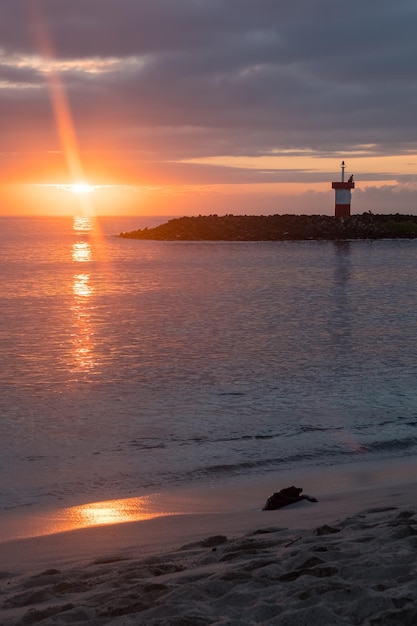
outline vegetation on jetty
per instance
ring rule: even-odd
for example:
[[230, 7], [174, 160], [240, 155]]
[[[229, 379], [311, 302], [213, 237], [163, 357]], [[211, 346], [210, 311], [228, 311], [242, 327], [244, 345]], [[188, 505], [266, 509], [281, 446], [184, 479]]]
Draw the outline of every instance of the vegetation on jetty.
[[182, 241], [261, 241], [296, 240], [312, 240], [374, 239], [393, 238], [417, 238], [417, 216], [400, 214], [382, 215], [373, 214], [369, 212], [342, 219], [323, 215], [275, 215], [263, 216], [231, 215], [219, 216], [215, 215], [177, 218], [155, 227], [119, 234], [123, 238], [157, 240]]

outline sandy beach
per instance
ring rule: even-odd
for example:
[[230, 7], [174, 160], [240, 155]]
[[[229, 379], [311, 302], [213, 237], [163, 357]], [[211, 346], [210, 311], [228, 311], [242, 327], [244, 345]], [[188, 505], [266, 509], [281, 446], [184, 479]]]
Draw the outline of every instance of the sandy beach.
[[263, 624], [295, 625], [360, 624], [415, 624], [417, 620], [417, 599], [415, 590], [417, 535], [415, 460], [314, 471], [301, 483], [301, 476], [294, 475], [294, 483], [318, 499], [317, 503], [304, 501], [276, 511], [261, 511], [273, 484], [276, 490], [289, 485], [289, 475], [222, 486], [214, 490], [171, 494], [164, 503], [173, 510], [183, 507], [180, 513], [162, 514], [163, 507], [155, 511], [156, 517], [131, 522], [98, 526], [4, 541], [0, 544], [1, 624], [7, 626], [28, 624], [145, 625], [236, 625]]

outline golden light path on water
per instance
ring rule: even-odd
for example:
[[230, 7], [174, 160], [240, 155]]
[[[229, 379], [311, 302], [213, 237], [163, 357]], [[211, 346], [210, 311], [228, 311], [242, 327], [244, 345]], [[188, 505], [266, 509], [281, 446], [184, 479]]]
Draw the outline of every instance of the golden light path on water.
[[[146, 520], [178, 513], [175, 505], [166, 507], [162, 505], [158, 493], [147, 496], [93, 502], [57, 509], [40, 509], [24, 516], [16, 516], [13, 510], [5, 514], [0, 524], [1, 534], [9, 539], [19, 539], [53, 534], [86, 528]], [[77, 379], [95, 372], [100, 364], [97, 354], [95, 339], [94, 305], [92, 301], [97, 290], [93, 283], [94, 276], [91, 271], [93, 261], [102, 260], [95, 244], [101, 239], [101, 233], [98, 224], [94, 218], [84, 214], [72, 217], [72, 225], [74, 239], [70, 251], [73, 269], [69, 286], [72, 297], [69, 309], [72, 317], [71, 324], [71, 351], [68, 365]]]
[[[75, 264], [80, 265], [80, 271], [74, 272], [72, 288], [74, 299], [71, 309], [74, 317], [74, 330], [72, 334], [73, 358], [76, 371], [86, 373], [92, 371], [96, 365], [94, 337], [94, 331], [91, 316], [91, 308], [90, 299], [94, 293], [94, 289], [91, 284], [91, 276], [87, 266], [92, 260], [92, 251], [90, 242], [83, 240], [74, 243], [72, 249], [72, 259]], [[92, 220], [88, 217], [78, 216], [73, 218], [73, 231], [79, 235], [89, 235], [93, 227]]]
[[[98, 364], [95, 354], [94, 329], [91, 317], [91, 298], [94, 294], [89, 266], [93, 259], [93, 253], [90, 239], [86, 240], [85, 236], [94, 237], [94, 220], [88, 216], [82, 215], [73, 217], [73, 232], [81, 238], [72, 245], [72, 259], [77, 268], [73, 276], [72, 290], [74, 297], [72, 309], [75, 331], [72, 336], [74, 365], [77, 372], [85, 373], [92, 372]], [[61, 510], [47, 522], [43, 521], [41, 534], [51, 534], [95, 526], [100, 526], [145, 520], [166, 514], [161, 511], [156, 512], [154, 497], [142, 497], [94, 502], [77, 506], [65, 508]]]

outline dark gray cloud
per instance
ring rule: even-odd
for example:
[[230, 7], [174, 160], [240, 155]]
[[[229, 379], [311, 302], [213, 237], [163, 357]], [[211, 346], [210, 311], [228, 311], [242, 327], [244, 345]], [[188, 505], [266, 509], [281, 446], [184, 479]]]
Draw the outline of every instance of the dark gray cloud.
[[[360, 144], [373, 144], [376, 155], [407, 151], [417, 140], [415, 117], [417, 105], [416, 54], [417, 3], [413, 0], [351, 0], [348, 4], [332, 0], [95, 0], [0, 0], [0, 142], [10, 150], [43, 136], [44, 150], [53, 150], [59, 144], [52, 119], [44, 66], [38, 61], [42, 51], [42, 33], [49, 33], [56, 62], [55, 72], [65, 86], [81, 147], [86, 152], [112, 146], [117, 151], [127, 150], [119, 162], [149, 160], [180, 159], [222, 155], [260, 155], [289, 148], [314, 150], [326, 156], [336, 151], [353, 149]], [[263, 180], [266, 175], [240, 170], [240, 179]], [[212, 179], [214, 171], [210, 168], [202, 178]], [[281, 180], [281, 173], [269, 173], [271, 178]], [[227, 176], [234, 178], [239, 173], [230, 171]]]

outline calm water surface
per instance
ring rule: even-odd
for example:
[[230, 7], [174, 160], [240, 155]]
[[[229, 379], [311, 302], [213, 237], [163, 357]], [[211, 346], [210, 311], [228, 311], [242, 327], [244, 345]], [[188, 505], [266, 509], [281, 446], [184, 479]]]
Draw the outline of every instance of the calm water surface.
[[64, 504], [133, 496], [166, 485], [216, 481], [234, 476], [271, 472], [297, 465], [313, 466], [386, 457], [415, 455], [417, 448], [417, 287], [417, 241], [217, 243], [132, 241], [113, 237], [119, 232], [153, 224], [159, 220], [110, 218], [93, 221], [62, 218], [1, 218], [0, 223], [0, 482], [0, 508], [60, 502]]

